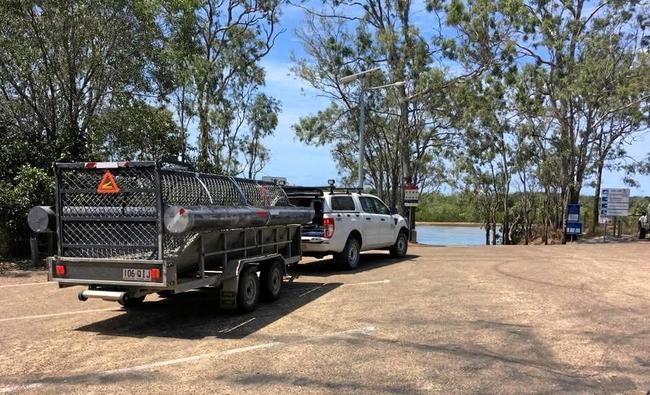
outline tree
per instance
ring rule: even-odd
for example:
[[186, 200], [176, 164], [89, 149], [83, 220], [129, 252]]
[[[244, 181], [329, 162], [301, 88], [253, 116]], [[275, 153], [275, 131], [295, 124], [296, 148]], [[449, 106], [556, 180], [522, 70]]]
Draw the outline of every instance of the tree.
[[47, 159], [83, 160], [89, 155], [89, 125], [93, 117], [110, 107], [118, 98], [137, 96], [151, 89], [150, 61], [155, 35], [153, 20], [155, 9], [143, 1], [107, 1], [88, 0], [73, 2], [54, 0], [45, 2], [8, 1], [0, 4], [0, 87], [2, 114], [10, 128], [21, 131], [23, 138], [45, 151]]
[[[628, 52], [631, 59], [637, 59], [644, 45], [644, 30], [647, 23], [647, 10], [637, 2], [604, 2], [591, 6], [582, 0], [568, 1], [466, 1], [453, 0], [443, 5], [436, 1], [431, 7], [445, 8], [448, 24], [458, 29], [460, 39], [453, 46], [465, 61], [474, 64], [484, 64], [492, 58], [503, 64], [512, 63], [513, 59], [525, 67], [525, 78], [534, 78], [527, 96], [543, 109], [543, 117], [551, 122], [549, 141], [558, 164], [562, 214], [569, 203], [578, 203], [582, 186], [590, 174], [596, 136], [600, 127], [609, 120], [634, 107], [642, 106], [648, 99], [647, 85], [632, 94], [616, 76], [625, 75], [628, 62], [614, 62], [613, 67], [607, 66], [613, 58], [597, 50], [607, 48], [615, 53]], [[635, 74], [648, 65], [638, 61], [633, 62]], [[631, 127], [628, 133], [639, 132], [639, 127]], [[603, 46], [602, 41], [611, 41]]]
[[184, 122], [196, 115], [198, 119], [198, 152], [197, 165], [200, 170], [211, 170], [233, 174], [239, 171], [238, 151], [241, 146], [238, 134], [246, 119], [247, 107], [253, 104], [257, 89], [264, 84], [264, 71], [258, 63], [272, 48], [279, 33], [276, 28], [279, 12], [280, 0], [257, 1], [253, 3], [241, 0], [218, 1], [214, 0], [177, 2], [168, 8], [164, 19], [169, 27], [166, 41], [169, 45], [166, 57], [170, 70], [183, 71], [174, 91], [178, 115]]
[[277, 100], [260, 93], [256, 98], [250, 110], [248, 118], [248, 123], [250, 127], [250, 132], [243, 141], [246, 164], [246, 171], [248, 178], [252, 179], [256, 178], [257, 174], [263, 169], [269, 158], [269, 153], [262, 143], [262, 139], [270, 135], [277, 126], [278, 122], [277, 112], [281, 109]]
[[[419, 94], [423, 91], [439, 91], [444, 74], [433, 65], [432, 55], [436, 52], [410, 20], [413, 12], [410, 2], [390, 0], [345, 1], [324, 3], [322, 10], [306, 8], [307, 21], [304, 29], [298, 32], [307, 56], [295, 60], [294, 72], [332, 101], [330, 107], [314, 115], [302, 118], [294, 128], [300, 140], [310, 144], [334, 144], [334, 156], [348, 183], [354, 182], [358, 140], [358, 104], [363, 93], [366, 106], [365, 162], [370, 183], [380, 196], [394, 206], [401, 204], [401, 188], [405, 182], [413, 182], [421, 186], [431, 182], [429, 172], [432, 159], [442, 147], [449, 131], [449, 124], [444, 115], [445, 100], [442, 92], [434, 102], [432, 94], [425, 102]], [[378, 66], [381, 65], [383, 73], [369, 74], [357, 84], [342, 85], [338, 80], [343, 76]], [[365, 89], [403, 81], [405, 83], [380, 90]]]

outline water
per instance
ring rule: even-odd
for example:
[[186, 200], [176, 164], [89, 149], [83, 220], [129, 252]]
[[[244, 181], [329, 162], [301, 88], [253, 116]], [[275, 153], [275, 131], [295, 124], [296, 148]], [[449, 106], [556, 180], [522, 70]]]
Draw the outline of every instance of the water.
[[464, 226], [442, 225], [416, 225], [417, 235], [417, 240], [419, 243], [433, 245], [485, 245], [485, 230], [478, 226]]

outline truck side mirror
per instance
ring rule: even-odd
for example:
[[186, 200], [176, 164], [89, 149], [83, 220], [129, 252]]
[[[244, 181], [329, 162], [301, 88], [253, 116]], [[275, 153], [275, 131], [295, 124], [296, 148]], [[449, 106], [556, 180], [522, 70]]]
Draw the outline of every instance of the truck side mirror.
[[391, 208], [390, 209], [390, 214], [393, 215], [398, 214], [398, 212], [397, 208], [393, 207]]

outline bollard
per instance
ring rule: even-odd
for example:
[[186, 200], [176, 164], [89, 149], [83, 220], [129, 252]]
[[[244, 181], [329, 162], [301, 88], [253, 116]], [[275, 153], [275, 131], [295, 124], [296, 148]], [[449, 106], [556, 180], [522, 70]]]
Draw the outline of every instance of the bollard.
[[30, 238], [30, 248], [31, 262], [32, 266], [36, 266], [40, 263], [38, 245], [38, 239], [36, 235], [32, 235]]

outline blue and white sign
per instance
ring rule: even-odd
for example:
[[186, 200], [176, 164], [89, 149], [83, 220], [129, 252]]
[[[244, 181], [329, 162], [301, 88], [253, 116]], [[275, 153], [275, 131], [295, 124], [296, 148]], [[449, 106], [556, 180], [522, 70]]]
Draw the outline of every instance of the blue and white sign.
[[575, 223], [580, 222], [580, 204], [569, 204], [567, 207], [567, 223]]
[[569, 235], [578, 235], [582, 234], [582, 223], [567, 223], [566, 228], [566, 234]]
[[601, 190], [600, 205], [600, 217], [619, 217], [628, 216], [629, 212], [629, 206], [630, 188], [604, 188]]

